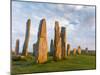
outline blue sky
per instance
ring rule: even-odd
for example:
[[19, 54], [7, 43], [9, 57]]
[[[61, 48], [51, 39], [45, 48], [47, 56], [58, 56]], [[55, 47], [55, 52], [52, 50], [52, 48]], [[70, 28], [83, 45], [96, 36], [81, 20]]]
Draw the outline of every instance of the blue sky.
[[26, 25], [27, 19], [31, 18], [31, 27], [29, 43], [29, 51], [33, 52], [32, 47], [32, 46], [37, 40], [37, 35], [39, 24], [41, 19], [44, 18], [46, 19], [47, 29], [47, 36], [48, 42], [48, 46], [49, 48], [50, 44], [51, 39], [54, 39], [54, 31], [55, 21], [59, 21], [60, 27], [64, 26], [65, 28], [66, 26], [67, 43], [71, 44], [71, 49], [76, 48], [79, 44], [83, 49], [87, 47], [91, 50], [95, 50], [95, 6], [88, 6], [76, 5], [60, 4], [42, 3], [27, 2], [13, 1], [12, 2], [12, 49], [16, 48], [15, 47], [16, 39], [19, 39], [20, 41], [20, 52], [22, 52], [23, 45], [25, 37]]

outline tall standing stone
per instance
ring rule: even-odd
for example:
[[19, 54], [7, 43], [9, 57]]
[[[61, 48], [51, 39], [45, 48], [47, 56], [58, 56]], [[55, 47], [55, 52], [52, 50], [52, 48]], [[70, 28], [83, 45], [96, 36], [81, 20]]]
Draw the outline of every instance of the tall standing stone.
[[46, 24], [46, 20], [44, 19], [43, 18], [40, 22], [38, 35], [38, 39], [36, 44], [35, 47], [37, 48], [34, 48], [38, 50], [35, 50], [35, 57], [36, 61], [35, 59], [36, 63], [45, 63], [47, 60], [48, 46], [47, 39], [47, 35]]
[[78, 46], [78, 53], [80, 56], [81, 52], [81, 48], [82, 47]]
[[76, 48], [73, 49], [73, 54], [76, 55]]
[[70, 51], [71, 47], [70, 49], [70, 44], [67, 44], [67, 56], [70, 56]]
[[22, 55], [27, 56], [28, 54], [28, 46], [29, 40], [30, 32], [31, 20], [29, 18], [26, 24], [26, 32], [24, 44], [23, 49]]
[[66, 28], [65, 27], [61, 27], [61, 50], [62, 48], [61, 52], [62, 50], [61, 55], [62, 59], [65, 59], [66, 57]]
[[53, 40], [51, 40], [50, 47], [50, 55], [53, 56], [54, 56], [54, 45]]
[[19, 39], [17, 39], [16, 42], [15, 50], [15, 54], [18, 55], [19, 53]]
[[56, 20], [55, 25], [55, 31], [54, 44], [54, 60], [60, 60], [61, 58], [61, 42], [60, 29], [59, 24]]

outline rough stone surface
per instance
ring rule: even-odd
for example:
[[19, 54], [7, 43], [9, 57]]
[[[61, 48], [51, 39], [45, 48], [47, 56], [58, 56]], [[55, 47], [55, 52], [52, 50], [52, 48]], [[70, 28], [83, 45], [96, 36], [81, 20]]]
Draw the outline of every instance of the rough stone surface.
[[81, 52], [81, 48], [82, 47], [78, 46], [78, 53], [80, 56]]
[[30, 34], [30, 32], [31, 20], [29, 18], [26, 25], [26, 32], [24, 44], [22, 54], [23, 56], [27, 56], [28, 54], [28, 46]]
[[61, 52], [62, 50], [61, 55], [62, 59], [65, 59], [66, 57], [66, 28], [65, 27], [61, 27], [61, 47], [62, 49]]
[[70, 56], [70, 44], [67, 44], [67, 56]]
[[73, 55], [76, 55], [76, 48], [74, 48], [73, 51]]
[[51, 40], [50, 47], [50, 55], [53, 56], [54, 56], [54, 45], [53, 40]]
[[43, 18], [40, 22], [38, 35], [38, 39], [34, 49], [37, 49], [35, 51], [35, 55], [36, 63], [45, 63], [47, 60], [48, 46], [47, 41], [47, 37], [46, 24], [46, 20], [44, 19]]
[[19, 39], [17, 39], [16, 42], [15, 51], [15, 55], [18, 55], [19, 53]]
[[56, 20], [55, 25], [55, 31], [54, 44], [54, 60], [60, 60], [61, 58], [61, 42], [60, 31], [59, 24]]

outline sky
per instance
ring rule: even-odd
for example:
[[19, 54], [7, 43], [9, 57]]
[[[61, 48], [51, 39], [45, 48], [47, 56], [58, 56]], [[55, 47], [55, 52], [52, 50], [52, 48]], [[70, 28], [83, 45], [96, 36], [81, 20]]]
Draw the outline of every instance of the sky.
[[15, 48], [16, 40], [19, 39], [20, 43], [20, 52], [22, 52], [22, 50], [25, 38], [26, 27], [26, 23], [28, 19], [31, 19], [31, 25], [30, 36], [28, 48], [31, 53], [33, 50], [33, 44], [36, 43], [37, 39], [38, 29], [40, 22], [41, 19], [45, 18], [46, 20], [47, 32], [48, 48], [49, 50], [50, 44], [51, 39], [54, 39], [54, 31], [55, 21], [58, 21], [61, 28], [62, 26], [66, 28], [66, 39], [67, 39], [66, 43], [71, 45], [71, 49], [76, 48], [80, 45], [82, 49], [88, 48], [90, 50], [95, 50], [95, 19], [95, 15], [96, 11], [95, 10], [95, 6], [77, 5], [63, 4], [45, 3], [30, 2], [20, 1], [12, 1], [12, 47], [13, 51]]

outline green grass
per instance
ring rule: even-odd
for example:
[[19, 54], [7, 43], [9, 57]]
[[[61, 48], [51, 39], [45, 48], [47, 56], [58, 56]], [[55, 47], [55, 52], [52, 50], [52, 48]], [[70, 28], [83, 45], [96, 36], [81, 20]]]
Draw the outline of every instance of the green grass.
[[46, 72], [65, 71], [80, 70], [86, 70], [95, 69], [96, 67], [96, 62], [94, 54], [93, 56], [89, 55], [78, 55], [76, 56], [70, 56], [68, 57], [64, 60], [57, 61], [53, 61], [51, 56], [48, 57], [48, 61], [44, 64], [38, 64], [34, 63], [34, 57], [32, 58], [31, 56], [31, 59], [28, 59], [28, 56], [27, 59], [29, 60], [25, 61], [12, 61], [11, 67], [11, 71], [13, 72], [11, 72], [13, 75], [18, 74], [33, 73]]

